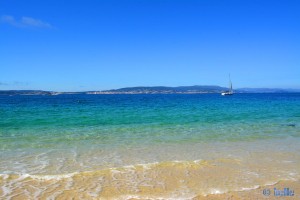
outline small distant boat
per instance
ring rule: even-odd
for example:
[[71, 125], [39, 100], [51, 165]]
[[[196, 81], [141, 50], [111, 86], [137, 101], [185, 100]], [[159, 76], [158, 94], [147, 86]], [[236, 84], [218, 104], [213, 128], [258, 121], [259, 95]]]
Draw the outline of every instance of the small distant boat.
[[222, 92], [221, 95], [225, 96], [226, 95], [233, 95], [232, 82], [231, 83], [230, 73], [229, 75], [229, 91]]

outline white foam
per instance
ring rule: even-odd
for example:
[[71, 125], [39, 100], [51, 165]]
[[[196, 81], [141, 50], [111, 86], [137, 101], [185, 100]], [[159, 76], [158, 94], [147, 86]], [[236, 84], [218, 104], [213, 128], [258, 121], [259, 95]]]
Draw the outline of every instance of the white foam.
[[3, 192], [2, 198], [3, 197], [4, 197], [11, 193], [12, 191], [13, 190], [8, 187], [4, 185], [1, 187], [1, 188]]
[[78, 174], [78, 172], [74, 172], [74, 173], [65, 174], [55, 175], [29, 175], [28, 173], [28, 176], [34, 179], [43, 180], [59, 180], [68, 178], [72, 178], [74, 175]]
[[153, 162], [153, 163], [139, 164], [137, 164], [137, 166], [141, 166], [146, 169], [152, 169], [150, 168], [159, 164], [159, 162]]
[[266, 186], [271, 186], [276, 184], [280, 181], [277, 181], [273, 182], [268, 182], [265, 184], [263, 185]]
[[144, 200], [144, 199], [151, 200], [184, 200], [182, 199], [186, 200], [190, 200], [194, 198], [195, 197], [151, 197], [147, 196], [131, 195], [123, 195], [121, 196], [116, 198], [116, 199], [121, 200], [139, 199]]
[[222, 194], [227, 192], [224, 191], [220, 191], [222, 190], [218, 189], [213, 188], [212, 190], [211, 188], [209, 193], [212, 194]]
[[[8, 182], [4, 181], [6, 182], [1, 188], [3, 192], [2, 198], [3, 197], [7, 197], [7, 195], [11, 194], [14, 188], [17, 187], [18, 187], [19, 182], [27, 178], [28, 177], [30, 176], [26, 174], [22, 174], [24, 175], [20, 175], [19, 177]], [[4, 180], [8, 180], [6, 179], [10, 176], [6, 174], [1, 174], [4, 178]], [[17, 183], [17, 186], [13, 186], [13, 185]], [[9, 197], [8, 199], [10, 199]]]
[[258, 185], [256, 185], [252, 187], [246, 187], [244, 188], [243, 186], [242, 191], [245, 191], [257, 189], [261, 186]]
[[203, 160], [201, 159], [196, 160], [192, 161], [197, 164], [201, 163]]
[[10, 177], [9, 176], [8, 174], [0, 174], [0, 178], [1, 176], [4, 180]]

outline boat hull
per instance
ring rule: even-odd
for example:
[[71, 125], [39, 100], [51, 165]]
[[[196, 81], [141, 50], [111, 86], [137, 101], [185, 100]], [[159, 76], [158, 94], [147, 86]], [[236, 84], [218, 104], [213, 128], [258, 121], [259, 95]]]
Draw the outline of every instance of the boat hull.
[[233, 93], [225, 92], [226, 93], [221, 93], [222, 96], [231, 95], [233, 95]]

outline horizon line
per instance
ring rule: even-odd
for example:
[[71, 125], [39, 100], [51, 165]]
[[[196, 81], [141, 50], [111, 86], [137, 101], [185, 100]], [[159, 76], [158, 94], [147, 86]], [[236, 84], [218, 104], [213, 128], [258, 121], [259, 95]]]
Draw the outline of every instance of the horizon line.
[[[90, 90], [74, 90], [70, 91], [66, 90], [62, 91], [58, 90], [40, 89], [0, 89], [0, 91], [36, 91], [55, 92], [88, 92], [95, 91], [99, 92], [104, 91], [116, 90], [130, 88], [134, 88], [145, 87], [145, 88], [162, 87], [174, 88], [183, 87], [194, 87], [196, 86], [205, 87], [209, 86], [212, 87], [229, 88], [227, 87], [216, 85], [189, 85], [183, 86], [185, 85], [173, 86], [166, 86], [158, 85], [156, 86], [133, 86], [123, 87], [108, 89], [96, 90], [98, 89]], [[300, 90], [300, 86], [299, 88], [283, 87], [240, 87], [233, 90], [239, 90], [244, 89], [242, 90], [249, 89], [260, 89], [287, 90]]]

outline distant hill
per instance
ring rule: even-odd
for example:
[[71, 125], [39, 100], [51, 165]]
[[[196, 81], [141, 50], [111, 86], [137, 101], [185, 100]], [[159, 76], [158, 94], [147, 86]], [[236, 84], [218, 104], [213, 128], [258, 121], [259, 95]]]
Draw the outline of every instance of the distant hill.
[[51, 92], [47, 91], [37, 90], [0, 90], [0, 95], [51, 95]]
[[290, 89], [274, 88], [240, 88], [236, 90], [237, 92], [242, 93], [287, 93], [296, 92], [300, 92], [300, 89]]
[[101, 91], [101, 93], [109, 93], [128, 94], [142, 94], [140, 93], [146, 94], [150, 94], [161, 93], [165, 94], [170, 93], [218, 93], [228, 89], [223, 87], [217, 86], [201, 86], [195, 85], [197, 86], [189, 86], [169, 87], [164, 86], [144, 87], [130, 87], [117, 89]]
[[87, 94], [87, 92], [57, 92], [51, 91], [35, 90], [0, 90], [0, 95], [52, 95], [69, 94]]

